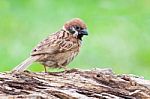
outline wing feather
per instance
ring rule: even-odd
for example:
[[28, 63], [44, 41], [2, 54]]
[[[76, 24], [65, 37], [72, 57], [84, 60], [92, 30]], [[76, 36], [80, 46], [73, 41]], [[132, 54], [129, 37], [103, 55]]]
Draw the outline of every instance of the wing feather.
[[53, 34], [48, 37], [37, 45], [32, 51], [31, 55], [33, 56], [43, 54], [54, 54], [64, 52], [71, 50], [75, 48], [78, 48], [79, 46], [76, 39], [68, 35], [68, 37], [64, 37], [65, 34], [62, 33], [66, 33], [68, 32], [60, 31], [58, 32]]

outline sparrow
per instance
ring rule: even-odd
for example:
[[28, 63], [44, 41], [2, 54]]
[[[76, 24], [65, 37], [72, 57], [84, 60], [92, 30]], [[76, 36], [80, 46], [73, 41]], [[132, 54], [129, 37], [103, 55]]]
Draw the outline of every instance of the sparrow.
[[27, 59], [17, 66], [11, 71], [14, 71], [21, 72], [25, 70], [34, 62], [38, 62], [44, 65], [45, 71], [46, 73], [47, 71], [46, 67], [55, 68], [64, 68], [66, 71], [66, 65], [68, 65], [78, 54], [80, 50], [82, 39], [82, 38], [84, 35], [88, 35], [87, 28], [86, 24], [79, 18], [75, 18], [71, 20], [66, 22], [60, 30], [50, 35], [45, 39], [38, 44], [32, 51], [30, 55]]

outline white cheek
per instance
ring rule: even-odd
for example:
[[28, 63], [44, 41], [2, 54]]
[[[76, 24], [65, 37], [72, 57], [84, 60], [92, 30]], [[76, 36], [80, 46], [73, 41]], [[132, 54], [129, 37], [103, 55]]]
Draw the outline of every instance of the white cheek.
[[78, 36], [78, 32], [76, 30], [75, 33], [74, 32], [73, 36]]
[[76, 32], [72, 35], [75, 37], [79, 36], [78, 35], [78, 31], [77, 31], [73, 28], [74, 29], [72, 30]]

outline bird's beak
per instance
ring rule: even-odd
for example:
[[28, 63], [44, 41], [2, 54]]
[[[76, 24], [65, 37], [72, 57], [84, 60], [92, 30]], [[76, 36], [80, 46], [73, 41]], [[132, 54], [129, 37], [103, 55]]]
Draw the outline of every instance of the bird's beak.
[[84, 35], [88, 35], [88, 33], [87, 29], [84, 29], [80, 31], [80, 34]]

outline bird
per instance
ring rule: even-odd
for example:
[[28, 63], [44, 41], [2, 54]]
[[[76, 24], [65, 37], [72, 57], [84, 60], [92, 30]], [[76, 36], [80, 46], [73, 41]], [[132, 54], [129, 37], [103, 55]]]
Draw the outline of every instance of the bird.
[[64, 23], [64, 25], [57, 31], [51, 34], [46, 38], [34, 47], [30, 54], [30, 56], [25, 60], [17, 66], [11, 70], [14, 72], [22, 72], [26, 70], [33, 62], [38, 62], [44, 65], [45, 72], [47, 72], [47, 67], [52, 68], [62, 68], [65, 70], [67, 70], [67, 67], [66, 67], [78, 54], [79, 53], [82, 42], [82, 39], [84, 35], [88, 35], [87, 27], [83, 20], [79, 18], [74, 18]]

